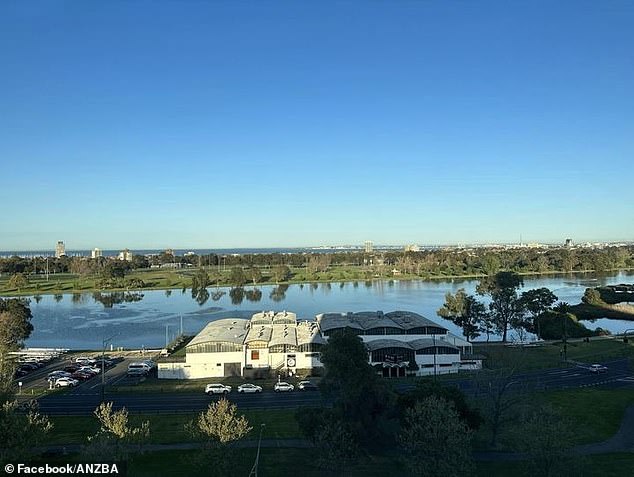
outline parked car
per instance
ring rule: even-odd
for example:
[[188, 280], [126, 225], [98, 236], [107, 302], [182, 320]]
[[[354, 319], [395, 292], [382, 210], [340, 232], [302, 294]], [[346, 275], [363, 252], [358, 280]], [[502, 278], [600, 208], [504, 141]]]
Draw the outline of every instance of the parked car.
[[63, 370], [67, 372], [72, 373], [76, 372], [79, 368], [81, 366], [75, 365], [68, 365], [63, 368]]
[[55, 387], [73, 387], [79, 384], [79, 381], [70, 377], [61, 377], [63, 378], [58, 378], [55, 382]]
[[77, 363], [85, 363], [92, 364], [96, 363], [96, 359], [84, 356], [76, 357], [74, 361]]
[[298, 390], [305, 391], [315, 391], [319, 388], [313, 383], [309, 381], [300, 381], [298, 384]]
[[232, 388], [231, 386], [220, 384], [208, 384], [205, 389], [205, 393], [209, 395], [218, 394], [223, 394], [225, 395], [231, 392]]
[[77, 371], [71, 375], [71, 379], [72, 378], [78, 381], [84, 381], [94, 377], [94, 374], [89, 373], [80, 371]]
[[238, 393], [261, 393], [262, 391], [262, 387], [250, 383], [246, 383], [241, 385], [237, 388]]
[[129, 364], [127, 374], [135, 376], [142, 376], [146, 375], [150, 372], [151, 368], [147, 363], [143, 362], [135, 362]]
[[98, 374], [101, 372], [101, 368], [97, 366], [82, 366], [77, 370], [80, 371], [85, 372], [89, 372], [94, 374]]
[[588, 368], [591, 373], [597, 374], [602, 373], [607, 373], [609, 369], [605, 366], [598, 364], [593, 364]]
[[275, 392], [287, 392], [292, 391], [294, 390], [294, 386], [288, 383], [284, 382], [279, 382], [275, 384], [274, 389]]
[[47, 377], [47, 381], [51, 381], [54, 383], [58, 378], [65, 377], [70, 377], [71, 373], [64, 371], [54, 371], [50, 373], [49, 373]]

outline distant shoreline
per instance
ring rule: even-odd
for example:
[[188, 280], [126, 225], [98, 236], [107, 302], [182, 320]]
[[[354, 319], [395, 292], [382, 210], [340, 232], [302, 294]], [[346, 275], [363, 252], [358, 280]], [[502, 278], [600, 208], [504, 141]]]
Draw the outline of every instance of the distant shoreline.
[[[87, 293], [111, 293], [120, 292], [141, 293], [145, 291], [158, 291], [191, 289], [191, 284], [188, 276], [174, 272], [155, 272], [143, 269], [132, 272], [126, 277], [133, 278], [145, 278], [144, 274], [158, 273], [179, 275], [181, 281], [169, 285], [165, 283], [155, 286], [149, 286], [141, 288], [98, 288], [94, 287], [74, 288], [78, 280], [94, 280], [94, 278], [79, 278], [66, 273], [64, 280], [53, 280], [61, 284], [59, 288], [34, 290], [31, 284], [28, 289], [21, 291], [0, 291], [0, 297], [24, 297], [65, 294], [69, 295]], [[251, 282], [245, 283], [241, 288], [227, 283], [209, 285], [207, 289], [220, 288], [240, 288], [249, 289], [266, 286], [305, 285], [327, 283], [351, 283], [409, 281], [452, 281], [456, 280], [465, 281], [479, 280], [487, 276], [483, 274], [452, 275], [440, 276], [420, 276], [403, 274], [398, 276], [390, 277], [361, 278], [298, 280], [283, 281], [278, 283], [270, 280], [259, 282], [255, 285]], [[595, 270], [583, 270], [568, 272], [561, 271], [531, 272], [518, 273], [522, 276], [527, 278], [549, 276], [561, 276], [592, 275], [587, 278], [593, 280], [597, 279]], [[634, 271], [634, 268], [618, 268], [601, 273], [605, 276], [613, 276], [619, 273]], [[195, 271], [198, 267], [186, 270]], [[51, 282], [39, 282], [46, 284]]]

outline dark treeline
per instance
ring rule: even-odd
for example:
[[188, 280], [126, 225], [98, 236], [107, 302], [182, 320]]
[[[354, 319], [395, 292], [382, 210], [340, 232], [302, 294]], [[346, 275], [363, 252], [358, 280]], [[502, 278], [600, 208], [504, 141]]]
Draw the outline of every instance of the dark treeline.
[[292, 254], [274, 253], [266, 254], [222, 255], [215, 254], [178, 256], [167, 251], [151, 256], [134, 255], [131, 262], [102, 257], [94, 259], [85, 257], [35, 258], [12, 257], [0, 259], [0, 274], [21, 274], [44, 273], [48, 266], [49, 273], [74, 273], [80, 275], [111, 275], [115, 277], [133, 270], [159, 266], [192, 266], [221, 267], [224, 271], [229, 267], [273, 267], [281, 265], [297, 268], [305, 268], [311, 272], [323, 272], [333, 267], [348, 266], [364, 266], [372, 269], [381, 276], [390, 273], [395, 269], [404, 274], [424, 277], [474, 275], [491, 275], [503, 270], [526, 273], [589, 271], [603, 272], [609, 270], [634, 267], [634, 246], [628, 246], [600, 248], [563, 248], [535, 249], [525, 248], [503, 249], [443, 249], [414, 252], [393, 251], [368, 253], [352, 251], [327, 254], [296, 253]]

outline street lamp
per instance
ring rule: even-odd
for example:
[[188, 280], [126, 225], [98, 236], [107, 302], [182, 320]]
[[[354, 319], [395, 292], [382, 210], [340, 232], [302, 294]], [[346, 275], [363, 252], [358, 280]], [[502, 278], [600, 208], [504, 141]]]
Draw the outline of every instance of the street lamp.
[[261, 425], [259, 437], [257, 450], [256, 457], [254, 464], [249, 475], [249, 477], [253, 476], [256, 477], [258, 476], [258, 469], [260, 450], [262, 435], [265, 425], [263, 422]]
[[104, 403], [105, 383], [105, 353], [106, 345], [118, 334], [115, 334], [108, 338], [102, 340], [102, 349], [101, 372], [102, 378], [101, 391], [101, 402]]

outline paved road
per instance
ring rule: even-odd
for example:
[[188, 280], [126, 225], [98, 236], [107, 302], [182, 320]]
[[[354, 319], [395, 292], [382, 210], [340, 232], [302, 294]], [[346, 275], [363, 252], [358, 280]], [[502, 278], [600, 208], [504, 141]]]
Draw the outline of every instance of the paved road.
[[[513, 380], [524, 390], [541, 391], [593, 387], [598, 386], [614, 388], [626, 386], [634, 386], [634, 377], [631, 372], [628, 358], [603, 362], [609, 369], [608, 373], [596, 375], [591, 373], [581, 365], [564, 368], [542, 370], [514, 375]], [[116, 408], [125, 406], [130, 412], [157, 413], [195, 412], [205, 409], [216, 397], [208, 397], [202, 391], [198, 393], [167, 393], [155, 392], [119, 393], [105, 393], [105, 400], [113, 402]], [[75, 388], [64, 392], [47, 395], [39, 399], [41, 412], [52, 415], [89, 415], [101, 401], [101, 377], [97, 376]], [[242, 409], [279, 409], [326, 404], [318, 392], [301, 392], [277, 393], [267, 390], [260, 394], [238, 394], [235, 390], [227, 396]], [[134, 359], [126, 358], [105, 373], [106, 385], [119, 384], [128, 379], [125, 375], [128, 363]], [[446, 385], [457, 385], [465, 394], [474, 395], [479, 393], [478, 380], [469, 378], [458, 378], [441, 381]], [[414, 387], [409, 384], [400, 384], [396, 386], [398, 392], [404, 392]]]

